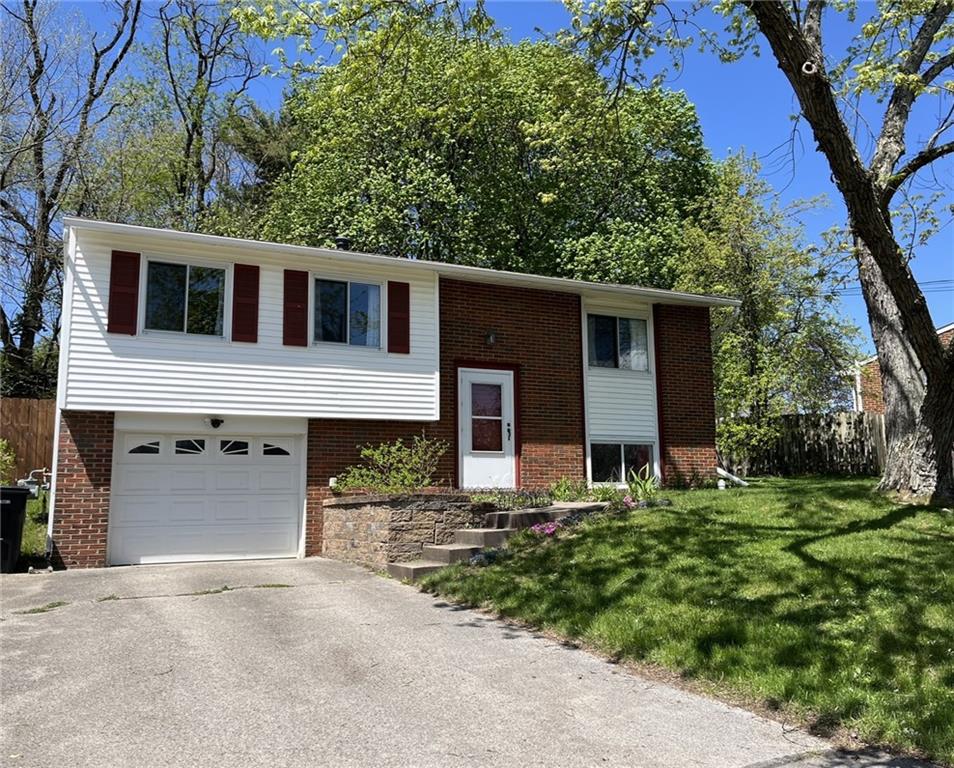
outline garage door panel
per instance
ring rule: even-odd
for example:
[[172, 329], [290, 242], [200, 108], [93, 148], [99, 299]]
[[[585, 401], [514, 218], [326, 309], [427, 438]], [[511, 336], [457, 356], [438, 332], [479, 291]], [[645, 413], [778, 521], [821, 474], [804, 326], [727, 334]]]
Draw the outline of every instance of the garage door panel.
[[218, 491], [247, 491], [251, 489], [253, 475], [255, 474], [255, 470], [225, 470], [221, 469], [210, 473], [213, 478], [214, 489]]
[[190, 470], [174, 469], [169, 469], [157, 467], [157, 470], [170, 477], [169, 491], [176, 494], [187, 493], [203, 492], [209, 489], [209, 470], [203, 469]]
[[297, 473], [289, 468], [285, 470], [261, 470], [259, 473], [259, 489], [265, 491], [286, 491], [294, 489], [297, 481]]
[[263, 498], [259, 505], [259, 513], [262, 519], [268, 521], [272, 522], [296, 520], [300, 510], [298, 506], [297, 499], [292, 497], [284, 498]]
[[143, 498], [113, 498], [113, 509], [110, 515], [110, 523], [111, 527], [118, 524], [127, 525], [154, 525], [162, 522], [167, 514], [166, 504], [163, 500]]
[[132, 468], [127, 467], [119, 475], [113, 483], [113, 488], [120, 493], [131, 492], [141, 492], [160, 493], [164, 491], [163, 485], [164, 473], [157, 473], [154, 469], [138, 467]]
[[[160, 441], [161, 452], [117, 455], [110, 516], [109, 541], [110, 563], [149, 563], [273, 557], [292, 557], [297, 554], [302, 503], [301, 495], [300, 440], [291, 438], [216, 437], [201, 444], [198, 437], [185, 435], [126, 434], [119, 436], [121, 445], [135, 447]], [[203, 451], [199, 454], [175, 454], [177, 441], [189, 440], [188, 448]], [[289, 455], [265, 455], [265, 446], [279, 444]]]

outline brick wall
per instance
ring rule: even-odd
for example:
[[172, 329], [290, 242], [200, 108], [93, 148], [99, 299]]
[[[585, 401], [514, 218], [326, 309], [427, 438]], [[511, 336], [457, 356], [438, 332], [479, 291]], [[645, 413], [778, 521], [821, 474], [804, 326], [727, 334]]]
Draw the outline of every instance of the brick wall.
[[654, 304], [654, 327], [663, 473], [665, 483], [676, 484], [714, 477], [716, 469], [714, 387], [709, 318], [709, 308]]
[[884, 414], [883, 388], [879, 361], [875, 360], [861, 367], [860, 383], [861, 387], [862, 410], [871, 413]]
[[[869, 413], [884, 414], [883, 386], [880, 365], [876, 359], [860, 367], [861, 406], [861, 410]], [[954, 328], [939, 334], [939, 339], [945, 350], [954, 338]]]
[[113, 447], [114, 417], [113, 412], [63, 412], [61, 416], [58, 451], [53, 537], [54, 548], [53, 563], [55, 567], [101, 567], [106, 565], [107, 532]]
[[[445, 485], [457, 487], [457, 368], [460, 363], [516, 368], [521, 487], [545, 487], [565, 476], [577, 479], [585, 478], [584, 429], [582, 395], [582, 349], [579, 296], [568, 294], [440, 279], [440, 420], [436, 422], [391, 422], [315, 419], [309, 421], [308, 450], [308, 520], [306, 528], [306, 555], [321, 553], [322, 508], [319, 502], [329, 496], [328, 479], [359, 460], [359, 447], [423, 433], [445, 441], [450, 445], [438, 469], [438, 480]], [[491, 347], [485, 340], [491, 330], [497, 339]]]

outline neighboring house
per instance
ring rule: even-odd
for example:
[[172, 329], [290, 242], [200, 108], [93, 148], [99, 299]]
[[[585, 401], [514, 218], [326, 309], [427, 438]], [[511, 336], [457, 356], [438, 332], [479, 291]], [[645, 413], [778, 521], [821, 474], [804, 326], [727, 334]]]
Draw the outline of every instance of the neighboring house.
[[[861, 361], [856, 371], [853, 390], [854, 410], [858, 412], [865, 412], [879, 414], [884, 414], [884, 403], [881, 370], [876, 356]], [[943, 346], [949, 345], [954, 337], [954, 322], [936, 329], [938, 335]]]
[[648, 462], [665, 481], [713, 477], [716, 465], [709, 307], [738, 305], [735, 300], [626, 286], [605, 285], [361, 253], [242, 240], [68, 218], [58, 398], [58, 428], [53, 509], [49, 529], [56, 563], [67, 566], [318, 555], [322, 550], [322, 504], [336, 475], [359, 459], [359, 446], [425, 433], [450, 444], [438, 474], [457, 487], [543, 488], [564, 477], [593, 482], [617, 482]]

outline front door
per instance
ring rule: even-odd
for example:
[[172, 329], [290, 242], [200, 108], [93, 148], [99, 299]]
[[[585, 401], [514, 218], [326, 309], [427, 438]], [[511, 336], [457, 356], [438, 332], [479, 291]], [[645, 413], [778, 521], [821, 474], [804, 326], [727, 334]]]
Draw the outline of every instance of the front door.
[[461, 485], [465, 488], [514, 488], [516, 484], [515, 460], [514, 373], [509, 371], [460, 368], [458, 376], [459, 449], [460, 453]]

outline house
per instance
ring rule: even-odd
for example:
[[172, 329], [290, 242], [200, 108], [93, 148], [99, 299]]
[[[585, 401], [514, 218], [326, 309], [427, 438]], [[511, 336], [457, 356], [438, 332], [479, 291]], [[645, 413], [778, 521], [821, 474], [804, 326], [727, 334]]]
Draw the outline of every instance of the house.
[[[879, 414], [884, 414], [884, 404], [881, 369], [876, 355], [860, 362], [854, 374], [853, 399], [855, 411]], [[943, 346], [949, 345], [954, 339], [954, 323], [935, 329]]]
[[424, 433], [450, 444], [439, 471], [454, 487], [545, 487], [564, 477], [614, 483], [648, 462], [664, 481], [713, 476], [716, 465], [709, 307], [738, 305], [730, 299], [627, 286], [606, 285], [339, 250], [286, 245], [67, 218], [54, 489], [49, 529], [55, 563], [70, 567], [197, 560], [308, 556], [322, 553], [322, 505], [337, 474], [358, 460], [358, 446]]

